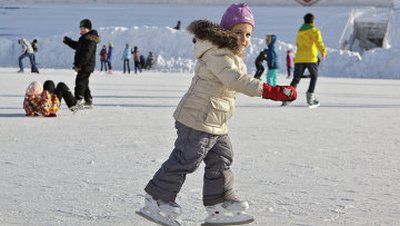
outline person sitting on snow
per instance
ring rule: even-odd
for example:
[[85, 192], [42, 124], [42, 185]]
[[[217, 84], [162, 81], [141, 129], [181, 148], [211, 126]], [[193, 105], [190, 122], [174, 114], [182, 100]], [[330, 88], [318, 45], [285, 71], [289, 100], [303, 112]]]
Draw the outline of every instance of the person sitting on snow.
[[173, 28], [176, 30], [180, 30], [181, 28], [181, 21], [177, 21], [177, 23], [175, 27]]
[[71, 111], [75, 112], [78, 110], [75, 99], [69, 89], [65, 84], [61, 82], [55, 88], [54, 82], [48, 79], [42, 86], [39, 82], [33, 81], [28, 87], [24, 98], [23, 107], [26, 113], [26, 116], [34, 116], [55, 117], [59, 109], [61, 101], [63, 97], [67, 105]]

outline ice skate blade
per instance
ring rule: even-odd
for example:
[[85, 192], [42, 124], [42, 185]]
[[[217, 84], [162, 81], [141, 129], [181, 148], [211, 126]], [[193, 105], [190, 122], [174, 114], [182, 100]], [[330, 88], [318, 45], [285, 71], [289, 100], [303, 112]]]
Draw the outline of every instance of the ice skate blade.
[[253, 222], [254, 222], [254, 218], [244, 221], [239, 222], [225, 223], [204, 223], [200, 225], [202, 226], [221, 226], [236, 225], [242, 225], [249, 224]]
[[94, 108], [93, 105], [87, 106], [89, 105], [84, 105], [82, 109], [84, 110], [93, 109]]
[[136, 211], [136, 215], [137, 214], [142, 217], [154, 223], [165, 226], [183, 226], [183, 224], [182, 224], [176, 220], [172, 221], [172, 220], [167, 222], [159, 219], [156, 219], [153, 217], [160, 216], [161, 219], [161, 215], [157, 214], [153, 215], [149, 214], [148, 211], [145, 210], [145, 208], [141, 208], [140, 211]]
[[320, 103], [319, 103], [315, 105], [311, 105], [307, 106], [310, 108], [308, 109], [314, 109], [319, 107], [320, 105]]

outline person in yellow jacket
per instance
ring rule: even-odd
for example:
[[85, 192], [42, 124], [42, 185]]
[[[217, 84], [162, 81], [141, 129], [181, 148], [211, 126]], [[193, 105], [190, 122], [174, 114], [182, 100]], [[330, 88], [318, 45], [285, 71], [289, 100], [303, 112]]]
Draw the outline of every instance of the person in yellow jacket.
[[[314, 92], [318, 76], [318, 71], [319, 59], [318, 54], [320, 51], [323, 60], [325, 60], [327, 56], [327, 52], [319, 29], [315, 27], [314, 22], [314, 14], [309, 13], [304, 16], [304, 23], [298, 31], [296, 43], [297, 47], [297, 51], [295, 57], [295, 63], [294, 76], [290, 86], [297, 87], [306, 69], [310, 72], [310, 82], [309, 87], [307, 93], [307, 102], [310, 108], [319, 106], [319, 101], [315, 98]], [[283, 101], [282, 106], [286, 106], [291, 102], [287, 101]]]

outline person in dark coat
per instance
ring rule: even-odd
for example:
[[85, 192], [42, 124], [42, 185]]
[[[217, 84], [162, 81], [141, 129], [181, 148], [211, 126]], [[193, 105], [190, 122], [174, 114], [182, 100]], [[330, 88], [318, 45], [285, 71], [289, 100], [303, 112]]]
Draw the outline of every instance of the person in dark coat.
[[102, 49], [101, 50], [99, 55], [100, 55], [101, 68], [100, 71], [103, 71], [103, 66], [104, 68], [105, 73], [108, 69], [107, 68], [107, 58], [108, 54], [106, 45], [103, 45]]
[[140, 67], [141, 69], [145, 69], [146, 59], [144, 55], [140, 55]]
[[[35, 65], [37, 65], [36, 58], [36, 54], [38, 51], [38, 43], [37, 39], [33, 39], [33, 42], [32, 40], [31, 44], [33, 51], [33, 61]], [[32, 66], [31, 71], [34, 71], [34, 69]]]
[[107, 56], [108, 72], [110, 74], [112, 74], [112, 58], [113, 48], [113, 44], [110, 42], [108, 45]]
[[254, 78], [261, 80], [261, 77], [265, 69], [263, 65], [263, 61], [267, 60], [267, 48], [260, 52], [260, 53], [257, 57], [255, 61], [255, 65], [257, 70], [255, 74]]
[[137, 70], [139, 70], [140, 74], [142, 71], [140, 65], [140, 58], [141, 54], [139, 48], [136, 46], [134, 46], [134, 50], [132, 52], [134, 60], [134, 66], [135, 74], [137, 74]]
[[89, 80], [90, 74], [94, 71], [96, 62], [96, 48], [101, 39], [96, 30], [92, 30], [92, 24], [89, 19], [85, 19], [80, 22], [80, 32], [81, 36], [77, 42], [68, 37], [64, 37], [64, 43], [73, 49], [76, 50], [74, 58], [73, 68], [77, 73], [75, 91], [75, 98], [77, 101], [77, 105], [82, 108], [92, 108], [92, 99], [91, 92], [89, 86]]
[[154, 63], [154, 57], [152, 52], [150, 51], [148, 56], [146, 60], [145, 68], [146, 70], [150, 70], [152, 66]]
[[177, 24], [174, 28], [174, 29], [179, 30], [180, 30], [181, 26], [181, 21], [177, 21]]

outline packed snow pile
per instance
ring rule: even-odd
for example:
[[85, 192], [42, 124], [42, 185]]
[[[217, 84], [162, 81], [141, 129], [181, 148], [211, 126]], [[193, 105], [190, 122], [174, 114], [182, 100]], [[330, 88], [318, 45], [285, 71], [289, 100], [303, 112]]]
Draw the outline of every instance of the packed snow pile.
[[390, 18], [390, 9], [385, 9], [369, 8], [365, 9], [359, 8], [361, 9], [353, 9], [349, 15], [349, 19], [342, 36], [340, 40], [340, 48], [358, 52], [362, 53], [367, 50], [375, 48], [389, 48], [389, 32], [392, 26], [389, 26]]
[[[113, 27], [101, 28], [98, 30], [102, 40], [98, 47], [98, 53], [102, 46], [112, 42], [114, 46], [114, 49], [112, 62], [115, 70], [122, 70], [122, 52], [127, 42], [131, 47], [138, 46], [146, 58], [150, 50], [156, 55], [156, 62], [155, 69], [159, 71], [178, 72], [192, 72], [195, 64], [192, 39], [191, 35], [185, 31], [181, 31], [166, 27], [154, 27], [144, 26], [142, 27]], [[400, 61], [400, 53], [396, 50], [383, 50], [373, 49], [367, 52], [361, 57], [358, 53], [345, 50], [332, 49], [328, 48], [329, 55], [327, 60], [321, 64], [321, 74], [324, 76], [347, 77], [390, 78], [400, 79], [400, 64], [396, 63]], [[73, 50], [62, 43], [63, 35], [59, 35], [40, 40], [39, 51], [37, 55], [37, 60], [40, 68], [71, 68], [73, 60]], [[21, 49], [16, 40], [12, 40], [1, 38], [0, 53], [0, 67], [16, 67], [18, 56], [20, 53]], [[250, 74], [255, 70], [254, 61], [260, 51], [266, 48], [264, 39], [253, 38], [251, 44], [246, 53], [246, 62]], [[286, 53], [288, 49], [296, 50], [293, 44], [278, 41], [277, 46], [282, 74], [286, 71], [285, 65]], [[75, 39], [79, 39], [79, 34], [70, 32], [65, 35]], [[29, 62], [25, 61], [25, 65]]]

